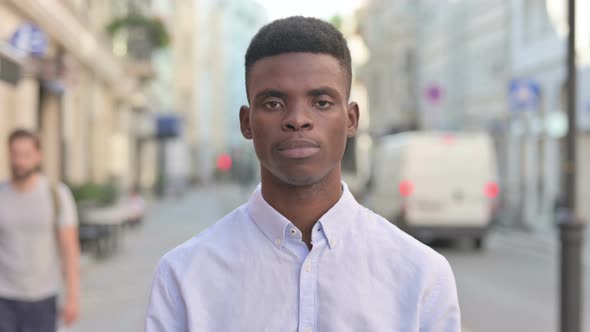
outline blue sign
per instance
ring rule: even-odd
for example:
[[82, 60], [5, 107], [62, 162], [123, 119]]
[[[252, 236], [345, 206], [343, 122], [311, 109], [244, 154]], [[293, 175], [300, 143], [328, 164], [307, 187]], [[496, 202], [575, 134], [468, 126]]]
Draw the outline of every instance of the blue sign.
[[510, 110], [517, 112], [537, 109], [539, 105], [541, 94], [541, 89], [539, 84], [535, 81], [527, 79], [513, 79], [510, 83], [509, 90]]
[[181, 127], [181, 120], [178, 116], [172, 115], [159, 115], [156, 119], [156, 134], [157, 138], [162, 139], [178, 137], [180, 135]]
[[37, 26], [31, 23], [25, 23], [20, 25], [10, 38], [10, 45], [19, 51], [31, 56], [38, 57], [42, 57], [46, 53], [48, 46], [48, 39], [45, 33]]

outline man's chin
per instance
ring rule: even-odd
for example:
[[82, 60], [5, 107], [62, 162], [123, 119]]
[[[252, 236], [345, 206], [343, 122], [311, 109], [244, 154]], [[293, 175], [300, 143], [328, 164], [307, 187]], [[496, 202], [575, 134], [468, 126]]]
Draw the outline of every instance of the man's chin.
[[36, 170], [32, 170], [30, 171], [20, 171], [22, 172], [17, 171], [13, 171], [12, 173], [12, 177], [13, 181], [20, 182], [26, 181], [27, 180], [35, 174], [38, 172]]
[[325, 175], [295, 174], [286, 174], [275, 174], [275, 177], [280, 181], [288, 185], [296, 187], [301, 187], [312, 186], [321, 182], [325, 177]]
[[282, 181], [287, 184], [293, 186], [301, 187], [310, 186], [320, 182], [321, 178], [322, 177], [306, 176], [285, 176], [281, 178]]

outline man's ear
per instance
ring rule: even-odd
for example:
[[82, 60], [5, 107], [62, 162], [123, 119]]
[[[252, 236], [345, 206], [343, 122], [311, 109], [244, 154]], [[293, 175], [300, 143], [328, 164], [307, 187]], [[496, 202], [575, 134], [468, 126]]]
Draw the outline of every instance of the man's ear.
[[239, 115], [240, 121], [240, 127], [243, 137], [249, 140], [253, 138], [252, 132], [250, 124], [250, 108], [247, 106], [243, 105], [240, 109]]
[[348, 137], [352, 137], [356, 135], [358, 128], [360, 114], [359, 113], [359, 107], [357, 103], [356, 102], [352, 102], [348, 104], [347, 111], [347, 135]]

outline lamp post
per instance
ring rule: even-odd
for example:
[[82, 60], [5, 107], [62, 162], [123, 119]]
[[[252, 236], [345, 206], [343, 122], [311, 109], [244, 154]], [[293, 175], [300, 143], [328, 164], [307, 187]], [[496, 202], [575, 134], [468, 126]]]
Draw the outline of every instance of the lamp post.
[[563, 200], [562, 204], [557, 211], [557, 220], [559, 225], [561, 246], [560, 255], [560, 332], [582, 332], [582, 326], [582, 254], [584, 227], [583, 221], [577, 217], [576, 196], [576, 151], [577, 126], [576, 97], [577, 88], [576, 65], [576, 51], [575, 47], [576, 33], [575, 4], [576, 0], [568, 0], [568, 14], [569, 30], [567, 42], [567, 109], [569, 128], [566, 138], [565, 161], [562, 167], [564, 177]]

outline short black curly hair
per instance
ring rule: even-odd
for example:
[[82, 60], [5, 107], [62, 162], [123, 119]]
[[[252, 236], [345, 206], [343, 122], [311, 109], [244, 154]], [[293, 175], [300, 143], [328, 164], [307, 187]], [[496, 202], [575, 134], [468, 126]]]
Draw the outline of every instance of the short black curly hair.
[[337, 59], [346, 72], [347, 78], [347, 94], [350, 95], [350, 89], [352, 81], [351, 55], [346, 40], [340, 31], [330, 23], [315, 18], [299, 16], [290, 17], [276, 20], [262, 27], [251, 41], [245, 56], [245, 65], [246, 85], [248, 79], [249, 73], [253, 65], [258, 61], [264, 58], [285, 53], [299, 52], [331, 55]]

